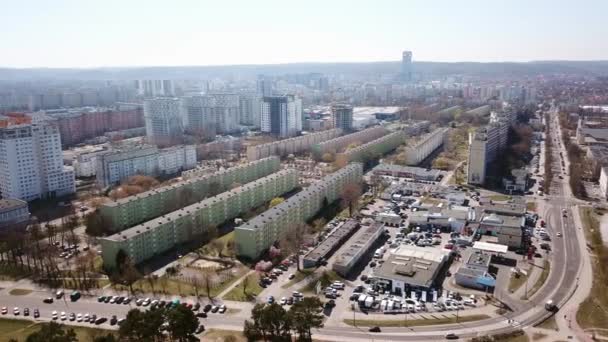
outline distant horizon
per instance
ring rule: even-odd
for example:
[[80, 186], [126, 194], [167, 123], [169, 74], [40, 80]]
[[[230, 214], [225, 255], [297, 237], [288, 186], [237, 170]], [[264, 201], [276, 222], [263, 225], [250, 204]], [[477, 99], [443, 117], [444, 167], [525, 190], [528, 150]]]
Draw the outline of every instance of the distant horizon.
[[[308, 61], [296, 62], [274, 63], [253, 63], [231, 64], [216, 64], [168, 65], [125, 65], [107, 66], [59, 67], [48, 66], [18, 67], [4, 66], [0, 65], [0, 69], [26, 70], [29, 69], [74, 69], [79, 70], [102, 69], [126, 69], [149, 68], [169, 68], [192, 67], [236, 67], [259, 66], [301, 65], [312, 64], [362, 64], [385, 63], [401, 63], [401, 60], [370, 60], [368, 61]], [[519, 61], [512, 60], [496, 61], [475, 61], [471, 60], [455, 61], [414, 60], [412, 60], [412, 64], [421, 63], [454, 64], [519, 64], [542, 63], [579, 62], [583, 63], [587, 62], [591, 63], [596, 62], [608, 62], [608, 58], [604, 59], [546, 59]]]

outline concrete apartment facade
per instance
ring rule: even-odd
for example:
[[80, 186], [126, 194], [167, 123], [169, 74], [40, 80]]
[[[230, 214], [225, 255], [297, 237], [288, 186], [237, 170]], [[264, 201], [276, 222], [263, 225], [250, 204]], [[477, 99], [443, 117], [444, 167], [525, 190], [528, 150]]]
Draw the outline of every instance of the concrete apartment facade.
[[321, 142], [312, 146], [312, 152], [315, 158], [320, 159], [326, 153], [337, 153], [342, 151], [348, 147], [349, 145], [354, 143], [363, 144], [379, 138], [387, 134], [388, 130], [381, 126], [375, 126], [356, 132]]
[[336, 154], [335, 160], [339, 164], [345, 164], [351, 162], [363, 162], [371, 155], [382, 155], [394, 149], [405, 142], [406, 134], [402, 131], [396, 131], [377, 139], [344, 152]]
[[426, 135], [412, 145], [408, 145], [405, 150], [406, 164], [412, 166], [418, 165], [420, 163], [430, 155], [445, 142], [449, 128], [438, 128]]
[[140, 263], [173, 248], [178, 245], [194, 241], [198, 239], [204, 240], [207, 229], [211, 226], [217, 226], [229, 220], [236, 218], [250, 210], [265, 204], [273, 198], [293, 190], [298, 186], [298, 171], [291, 169], [286, 169], [244, 185], [185, 207], [144, 223], [138, 225], [111, 236], [100, 239], [104, 264], [106, 268], [111, 269], [116, 267], [116, 257], [119, 251], [123, 250], [135, 264]]
[[25, 227], [29, 221], [30, 215], [29, 208], [27, 202], [21, 200], [15, 199], [5, 198], [0, 200], [0, 234], [5, 233], [4, 229], [9, 229]]
[[109, 186], [118, 184], [129, 177], [136, 175], [165, 175], [175, 174], [181, 171], [190, 169], [196, 167], [196, 147], [193, 145], [181, 145], [160, 149], [153, 145], [128, 145], [122, 148], [115, 148], [102, 153], [97, 154], [95, 158], [96, 166], [96, 179], [98, 186], [104, 188]]
[[0, 192], [3, 198], [19, 199], [29, 201], [41, 198], [52, 198], [75, 193], [75, 176], [73, 168], [64, 165], [61, 144], [61, 137], [57, 126], [45, 122], [33, 124], [23, 124], [0, 128]]
[[147, 138], [150, 143], [166, 145], [171, 144], [180, 139], [183, 132], [183, 126], [180, 108], [180, 100], [177, 98], [154, 98], [144, 100], [144, 115], [146, 130], [146, 134]]
[[334, 128], [339, 128], [346, 132], [352, 131], [353, 127], [353, 107], [349, 105], [343, 104], [338, 104], [331, 107], [331, 116]]
[[280, 160], [276, 157], [271, 157], [201, 176], [184, 177], [183, 181], [151, 190], [132, 196], [103, 204], [100, 208], [100, 213], [112, 231], [119, 231], [132, 226], [178, 209], [182, 203], [194, 202], [199, 201], [212, 194], [228, 190], [234, 183], [245, 184], [278, 171], [280, 167]]
[[249, 161], [253, 161], [271, 156], [285, 156], [292, 153], [300, 153], [311, 149], [313, 145], [339, 136], [343, 133], [341, 129], [331, 129], [325, 131], [309, 134], [298, 137], [252, 146], [247, 146], [247, 158]]
[[363, 168], [362, 164], [352, 163], [334, 173], [329, 175], [278, 205], [257, 216], [244, 225], [235, 228], [235, 239], [238, 255], [253, 259], [258, 257], [293, 227], [313, 217], [324, 206], [336, 201], [339, 197], [345, 185], [352, 183], [360, 184], [362, 180]]

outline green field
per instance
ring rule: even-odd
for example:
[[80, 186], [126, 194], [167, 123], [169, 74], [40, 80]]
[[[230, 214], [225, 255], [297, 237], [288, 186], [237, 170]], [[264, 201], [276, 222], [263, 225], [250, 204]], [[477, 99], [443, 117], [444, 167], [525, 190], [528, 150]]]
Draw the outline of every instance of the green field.
[[226, 300], [241, 301], [252, 301], [262, 292], [263, 288], [259, 284], [260, 279], [258, 275], [254, 273], [247, 277], [247, 287], [245, 292], [243, 284], [244, 286], [245, 278], [222, 298]]
[[[28, 335], [39, 330], [42, 325], [47, 323], [36, 323], [32, 321], [24, 320], [0, 319], [0, 342], [5, 342], [12, 338], [20, 342], [25, 341]], [[75, 332], [79, 342], [88, 342], [93, 340], [96, 336], [105, 335], [112, 331], [108, 330], [76, 326], [70, 326]]]
[[364, 326], [369, 327], [373, 326], [384, 327], [397, 327], [422, 326], [452, 324], [482, 320], [490, 318], [490, 316], [481, 314], [479, 315], [460, 316], [456, 321], [456, 317], [452, 317], [421, 319], [412, 319], [386, 320], [346, 319], [343, 322], [352, 326]]

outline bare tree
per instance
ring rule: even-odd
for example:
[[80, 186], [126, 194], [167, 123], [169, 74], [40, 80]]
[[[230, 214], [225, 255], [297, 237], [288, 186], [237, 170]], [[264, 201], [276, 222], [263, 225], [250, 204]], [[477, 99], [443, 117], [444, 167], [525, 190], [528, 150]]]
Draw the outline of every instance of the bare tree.
[[349, 216], [352, 217], [353, 211], [354, 206], [357, 202], [362, 193], [361, 184], [352, 182], [354, 183], [349, 183], [344, 186], [341, 194], [341, 198], [343, 202], [349, 209]]
[[296, 258], [296, 262], [297, 270], [300, 271], [300, 256], [299, 252], [304, 242], [304, 238], [307, 233], [311, 230], [307, 224], [303, 223], [296, 223], [291, 229], [287, 229], [280, 239], [279, 244], [281, 249], [287, 252], [287, 254], [294, 254]]

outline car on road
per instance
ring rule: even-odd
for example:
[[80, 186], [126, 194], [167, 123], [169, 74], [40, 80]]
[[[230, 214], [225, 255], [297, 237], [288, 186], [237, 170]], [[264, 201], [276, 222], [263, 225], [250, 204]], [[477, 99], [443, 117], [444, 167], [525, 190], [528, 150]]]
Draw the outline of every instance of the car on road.
[[104, 317], [99, 317], [101, 318], [97, 318], [94, 322], [97, 326], [98, 325], [105, 323], [108, 319]]
[[44, 299], [43, 302], [49, 304], [54, 302], [52, 301], [54, 301], [52, 297], [48, 297]]
[[370, 329], [367, 331], [372, 332], [378, 333], [382, 331], [381, 330], [380, 327], [377, 326], [369, 328]]
[[110, 325], [116, 325], [118, 321], [117, 317], [116, 315], [112, 315], [111, 319], [110, 320]]
[[82, 322], [83, 321], [83, 317], [81, 313], [78, 313], [76, 317], [76, 321], [78, 322]]
[[102, 302], [104, 302], [105, 298], [105, 296], [99, 296], [97, 299], [97, 301], [101, 303]]
[[195, 334], [199, 334], [203, 332], [204, 330], [205, 332], [205, 328], [204, 325], [200, 324], [199, 325], [195, 331]]
[[222, 304], [223, 305], [220, 305], [219, 309], [219, 313], [221, 313], [221, 314], [226, 312], [227, 308], [226, 309], [226, 305]]
[[56, 299], [61, 299], [63, 297], [64, 293], [64, 291], [60, 290], [58, 290], [55, 295]]
[[70, 321], [75, 321], [76, 317], [77, 316], [73, 313], [70, 313], [69, 318]]
[[64, 321], [68, 318], [67, 317], [66, 313], [62, 311], [60, 317], [61, 320]]
[[293, 305], [294, 301], [293, 302], [293, 297], [288, 297], [287, 300], [286, 304], [289, 305]]
[[18, 307], [14, 307], [13, 312], [14, 315], [20, 315], [20, 309]]
[[445, 335], [445, 338], [449, 340], [452, 340], [460, 338], [455, 334], [453, 333], [449, 333]]
[[58, 313], [57, 311], [53, 311], [51, 316], [53, 320], [57, 320], [58, 318]]
[[8, 310], [7, 307], [2, 307], [1, 313], [4, 315], [7, 314]]
[[219, 307], [214, 305], [215, 306], [212, 306], [211, 312], [214, 313], [218, 312], [219, 311]]
[[207, 318], [207, 314], [204, 312], [198, 312], [196, 315], [196, 317], [203, 318]]
[[561, 232], [557, 232], [557, 237], [562, 237], [562, 233]]
[[295, 275], [293, 274], [289, 274], [288, 279], [290, 280], [295, 278]]
[[89, 319], [89, 323], [95, 323], [96, 319], [97, 321], [97, 316], [98, 315], [94, 314], [92, 315], [91, 315]]
[[210, 304], [206, 304], [203, 309], [203, 310], [206, 314], [208, 312], [212, 309], [212, 305]]
[[269, 296], [267, 299], [267, 303], [270, 304], [274, 303], [275, 301], [274, 296]]
[[282, 297], [279, 303], [281, 305], [286, 305], [287, 299], [286, 297]]
[[40, 317], [40, 313], [38, 309], [34, 309], [33, 316], [34, 318], [38, 318]]
[[131, 298], [130, 297], [126, 297], [123, 302], [124, 305], [126, 305], [130, 303], [131, 302]]
[[201, 306], [200, 303], [197, 302], [197, 304], [196, 302], [192, 308], [192, 311], [197, 311], [199, 310]]

